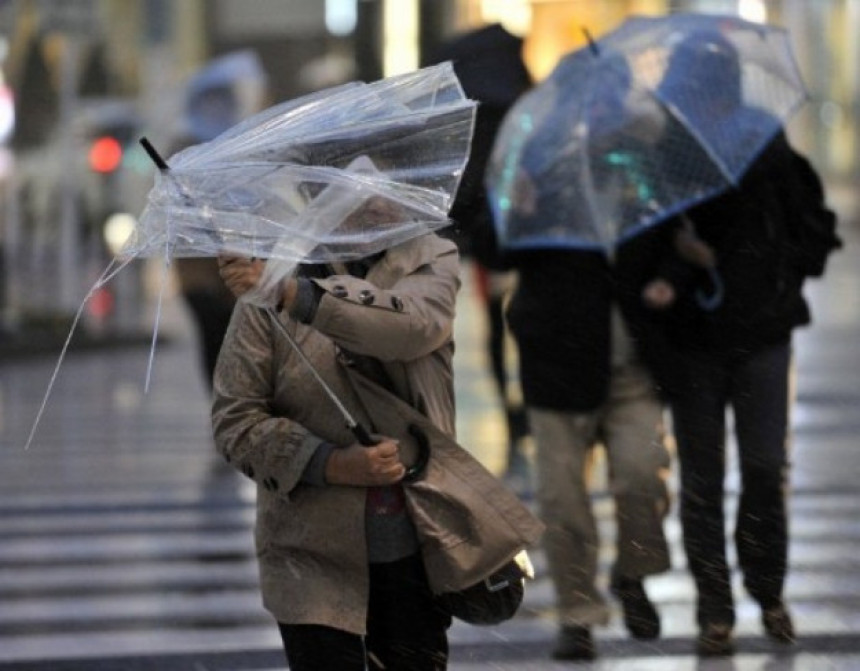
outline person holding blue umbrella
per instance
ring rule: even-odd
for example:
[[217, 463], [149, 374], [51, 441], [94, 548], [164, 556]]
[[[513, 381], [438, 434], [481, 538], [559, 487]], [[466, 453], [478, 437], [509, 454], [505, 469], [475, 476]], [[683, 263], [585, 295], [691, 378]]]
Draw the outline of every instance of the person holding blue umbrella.
[[[764, 629], [772, 639], [794, 641], [794, 626], [782, 596], [787, 564], [786, 448], [791, 331], [810, 320], [801, 291], [804, 278], [822, 273], [827, 255], [839, 245], [833, 215], [824, 204], [821, 183], [811, 166], [786, 141], [782, 126], [807, 98], [785, 29], [729, 16], [679, 13], [665, 16], [633, 16], [595, 43], [566, 57], [552, 75], [512, 110], [500, 131], [488, 173], [500, 245], [515, 254], [599, 250], [614, 266], [617, 299], [641, 355], [672, 408], [682, 471], [681, 512], [687, 555], [697, 586], [698, 653], [705, 655], [731, 654], [734, 606], [725, 554], [723, 499], [725, 411], [730, 405], [735, 412], [743, 485], [736, 537], [746, 589], [761, 606]], [[558, 328], [563, 348], [580, 339], [587, 321], [557, 318], [589, 277], [559, 262], [569, 281], [546, 277], [543, 315]], [[571, 386], [587, 378], [588, 366], [570, 367], [566, 359], [544, 355], [544, 371]], [[628, 93], [612, 113], [600, 113], [603, 90]], [[554, 402], [570, 402], [571, 394], [559, 389]], [[516, 331], [516, 298], [510, 320]], [[598, 351], [586, 363], [600, 361]]]
[[[578, 141], [567, 134], [578, 124], [597, 124], [613, 133], [625, 133], [628, 141], [614, 153], [601, 149], [602, 137], [594, 136], [590, 180], [601, 193], [647, 192], [649, 185], [640, 180], [635, 164], [638, 149], [648, 143], [651, 128], [642, 116], [625, 113], [633, 92], [631, 74], [625, 58], [613, 53], [582, 51], [562, 59], [548, 81], [526, 96], [505, 123], [537, 128], [520, 150], [510, 205], [519, 215], [513, 227], [536, 232], [532, 242], [513, 249], [502, 242], [501, 258], [518, 272], [519, 281], [506, 314], [519, 350], [520, 378], [536, 451], [537, 481], [536, 496], [546, 529], [543, 544], [555, 592], [559, 634], [551, 656], [564, 660], [589, 660], [598, 656], [593, 629], [608, 624], [612, 610], [599, 585], [600, 540], [591, 499], [590, 467], [596, 446], [604, 445], [609, 485], [616, 511], [617, 533], [609, 589], [620, 601], [626, 627], [633, 637], [648, 640], [660, 637], [661, 619], [644, 586], [645, 578], [669, 570], [670, 557], [662, 523], [670, 505], [666, 480], [670, 464], [663, 421], [663, 406], [653, 377], [645, 364], [636, 312], [626, 308], [648, 276], [633, 242], [608, 251], [600, 242], [558, 241], [557, 233], [578, 213], [562, 206], [568, 192], [578, 188], [571, 149]], [[589, 75], [590, 92], [583, 100], [575, 79], [583, 72]], [[508, 179], [503, 174], [489, 185], [497, 197]], [[504, 163], [505, 142], [495, 147], [497, 163]], [[555, 229], [550, 211], [557, 215], [560, 225]], [[568, 152], [566, 159], [557, 159], [555, 151]], [[542, 103], [544, 96], [553, 102], [549, 108]], [[539, 225], [549, 225], [543, 233], [535, 231]]]
[[[726, 470], [726, 410], [732, 410], [739, 460], [741, 490], [733, 537], [745, 589], [760, 607], [764, 631], [770, 639], [787, 644], [795, 642], [795, 627], [783, 595], [788, 566], [788, 448], [792, 330], [811, 321], [809, 308], [802, 294], [805, 279], [822, 275], [828, 255], [841, 244], [835, 233], [835, 216], [826, 206], [821, 181], [808, 161], [791, 147], [778, 121], [774, 120], [772, 137], [736, 186], [687, 210], [669, 224], [656, 278], [645, 285], [642, 298], [660, 316], [671, 354], [660, 378], [669, 394], [681, 471], [680, 509], [685, 551], [697, 589], [696, 616], [700, 630], [696, 651], [703, 656], [730, 655], [734, 650], [732, 632], [735, 622], [734, 598], [725, 544], [724, 481]], [[734, 112], [741, 104], [741, 65], [736, 48], [717, 30], [693, 32], [675, 50], [660, 87], [666, 96], [688, 102], [682, 114], [708, 117], [701, 125], [714, 135], [736, 136], [761, 123], [761, 111]], [[692, 227], [707, 248], [709, 273], [679, 261], [668, 232]], [[723, 285], [720, 300], [709, 303], [701, 300], [711, 289], [715, 269]]]

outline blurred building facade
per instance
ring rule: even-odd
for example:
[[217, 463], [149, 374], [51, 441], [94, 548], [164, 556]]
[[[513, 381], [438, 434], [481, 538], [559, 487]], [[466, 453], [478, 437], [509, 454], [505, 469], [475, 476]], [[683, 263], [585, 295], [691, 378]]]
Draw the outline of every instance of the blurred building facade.
[[584, 44], [583, 27], [596, 36], [614, 27], [630, 13], [656, 14], [673, 11], [698, 11], [724, 13], [783, 25], [790, 31], [800, 66], [810, 91], [810, 103], [805, 112], [810, 146], [824, 171], [857, 174], [858, 144], [855, 134], [860, 88], [860, 43], [856, 39], [860, 25], [860, 0], [567, 0], [182, 0], [7, 0], [0, 4], [0, 35], [3, 39], [4, 71], [22, 105], [31, 103], [25, 96], [34, 50], [42, 53], [52, 89], [35, 98], [41, 109], [28, 109], [25, 116], [45, 118], [44, 125], [55, 121], [64, 83], [62, 68], [73, 58], [75, 86], [81, 96], [96, 94], [135, 96], [156, 121], [171, 115], [151, 111], [171, 108], [171, 97], [188, 77], [208, 59], [236, 49], [255, 48], [270, 76], [273, 102], [355, 78], [369, 80], [417, 67], [422, 55], [453, 34], [496, 20], [526, 39], [526, 59], [537, 80], [547, 74], [561, 54]]
[[[424, 55], [455, 34], [495, 21], [525, 38], [524, 58], [537, 81], [547, 74], [561, 55], [585, 43], [583, 28], [598, 37], [632, 13], [658, 14], [671, 11], [699, 11], [731, 14], [784, 25], [790, 32], [811, 99], [789, 128], [794, 141], [829, 179], [856, 180], [860, 175], [860, 52], [860, 0], [454, 0], [86, 0], [7, 0], [0, 2], [0, 67], [16, 101], [16, 126], [6, 142], [12, 153], [11, 168], [3, 172], [0, 238], [0, 327], [16, 329], [27, 310], [72, 315], [112, 250], [103, 238], [106, 217], [120, 212], [139, 213], [154, 169], [136, 148], [136, 136], [146, 134], [158, 146], [167, 146], [174, 138], [187, 79], [209, 59], [239, 49], [254, 49], [268, 75], [268, 101], [275, 102], [354, 79], [372, 80], [416, 68]], [[114, 104], [125, 131], [117, 174], [92, 175], [93, 166], [79, 160], [108, 129], [100, 126], [109, 104]], [[141, 272], [125, 289], [100, 307], [121, 316], [124, 302], [141, 300]], [[133, 327], [144, 312], [126, 307], [126, 327]]]

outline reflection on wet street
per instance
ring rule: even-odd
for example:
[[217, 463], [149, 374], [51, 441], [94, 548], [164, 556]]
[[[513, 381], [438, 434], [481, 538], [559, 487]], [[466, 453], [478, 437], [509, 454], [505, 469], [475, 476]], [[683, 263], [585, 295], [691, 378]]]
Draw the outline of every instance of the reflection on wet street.
[[[66, 358], [30, 450], [23, 449], [56, 360], [54, 356], [0, 359], [0, 670], [215, 669], [283, 669], [278, 632], [260, 604], [252, 542], [253, 489], [214, 455], [208, 424], [208, 403], [187, 318], [176, 299], [170, 299], [164, 318], [165, 341], [157, 347], [151, 390], [143, 392], [148, 353], [145, 346], [75, 353]], [[732, 660], [699, 662], [693, 653], [695, 633], [692, 584], [685, 570], [675, 510], [668, 523], [674, 570], [647, 583], [663, 617], [663, 639], [647, 643], [629, 640], [617, 612], [610, 627], [596, 631], [599, 661], [575, 667], [593, 669], [767, 671], [860, 668], [860, 453], [860, 383], [860, 222], [843, 220], [841, 231], [847, 247], [833, 257], [826, 278], [809, 285], [815, 325], [796, 334], [797, 401], [794, 422], [791, 570], [787, 593], [801, 640], [792, 648], [779, 648], [762, 637], [758, 610], [737, 584], [738, 652]], [[534, 552], [538, 577], [528, 588], [525, 606], [514, 620], [496, 628], [452, 627], [452, 669], [564, 669], [573, 665], [548, 661], [555, 630], [552, 593], [540, 551]], [[485, 359], [482, 315], [465, 266], [457, 335], [458, 430], [462, 441], [494, 472], [502, 470], [506, 434]], [[612, 508], [601, 483], [596, 483], [607, 565], [611, 560]], [[734, 507], [738, 481], [731, 478], [729, 504]]]

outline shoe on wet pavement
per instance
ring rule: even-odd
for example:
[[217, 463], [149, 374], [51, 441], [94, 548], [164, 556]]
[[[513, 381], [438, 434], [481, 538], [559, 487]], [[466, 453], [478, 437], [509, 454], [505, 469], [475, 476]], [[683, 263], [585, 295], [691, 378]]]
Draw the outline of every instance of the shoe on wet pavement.
[[734, 644], [732, 634], [732, 628], [729, 624], [715, 623], [711, 623], [703, 627], [698, 637], [696, 651], [699, 656], [707, 657], [728, 656], [734, 654]]
[[592, 660], [596, 658], [596, 650], [590, 629], [583, 626], [565, 626], [560, 630], [555, 647], [552, 652], [553, 659], [574, 661], [579, 660]]
[[769, 638], [775, 641], [786, 644], [794, 644], [796, 641], [796, 637], [792, 619], [787, 609], [784, 605], [779, 605], [775, 607], [762, 610], [762, 621], [765, 632]]
[[659, 615], [654, 605], [645, 592], [642, 580], [637, 578], [614, 577], [610, 587], [611, 591], [621, 602], [623, 610], [625, 627], [634, 638], [642, 640], [652, 640], [658, 638], [661, 632], [661, 625]]

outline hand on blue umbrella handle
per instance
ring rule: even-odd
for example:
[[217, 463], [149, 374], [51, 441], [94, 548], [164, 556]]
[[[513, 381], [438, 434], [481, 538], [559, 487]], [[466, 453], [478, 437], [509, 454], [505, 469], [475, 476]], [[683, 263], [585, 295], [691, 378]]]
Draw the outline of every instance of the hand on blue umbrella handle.
[[[669, 309], [676, 299], [676, 293], [674, 287], [666, 279], [658, 278], [649, 282], [643, 289], [642, 298], [647, 307], [657, 310]], [[706, 311], [712, 311], [721, 305], [724, 295], [724, 287], [722, 279], [717, 270], [710, 267], [707, 271], [712, 285], [710, 294], [701, 289], [697, 289], [695, 293], [696, 301], [700, 308]]]
[[721, 275], [715, 268], [708, 268], [708, 275], [712, 286], [710, 294], [701, 289], [697, 290], [695, 295], [698, 306], [706, 311], [713, 311], [721, 305], [724, 295], [724, 286]]

